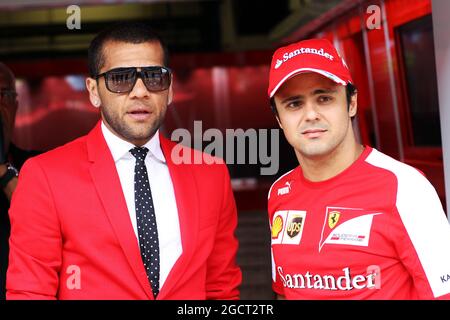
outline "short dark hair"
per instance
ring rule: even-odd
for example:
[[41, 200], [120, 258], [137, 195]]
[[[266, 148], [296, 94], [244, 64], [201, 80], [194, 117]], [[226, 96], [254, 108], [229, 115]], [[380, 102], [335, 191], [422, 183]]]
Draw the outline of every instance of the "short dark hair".
[[[356, 86], [351, 83], [348, 83], [345, 88], [346, 88], [346, 94], [348, 109], [349, 109], [352, 96], [354, 96], [357, 92]], [[278, 115], [276, 107], [275, 98], [273, 97], [271, 98], [270, 99], [270, 105], [272, 112], [276, 115]]]
[[351, 101], [351, 98], [357, 93], [357, 89], [355, 85], [351, 83], [348, 83], [346, 86], [346, 93], [348, 109], [349, 109]]
[[103, 48], [106, 42], [110, 41], [114, 41], [138, 44], [146, 42], [159, 42], [163, 50], [164, 60], [164, 66], [168, 66], [169, 60], [169, 55], [167, 46], [163, 40], [148, 24], [141, 22], [122, 22], [113, 25], [110, 27], [100, 32], [91, 42], [88, 51], [88, 61], [89, 73], [92, 78], [98, 75], [105, 62], [105, 58], [103, 52]]

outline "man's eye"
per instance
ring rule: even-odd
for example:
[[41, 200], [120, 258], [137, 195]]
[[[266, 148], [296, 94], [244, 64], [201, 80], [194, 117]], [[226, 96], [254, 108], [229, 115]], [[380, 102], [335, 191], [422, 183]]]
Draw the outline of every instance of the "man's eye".
[[328, 96], [319, 96], [318, 101], [322, 103], [324, 103], [332, 101], [332, 97]]
[[301, 106], [301, 102], [299, 101], [293, 101], [289, 102], [286, 106], [288, 108], [297, 108]]

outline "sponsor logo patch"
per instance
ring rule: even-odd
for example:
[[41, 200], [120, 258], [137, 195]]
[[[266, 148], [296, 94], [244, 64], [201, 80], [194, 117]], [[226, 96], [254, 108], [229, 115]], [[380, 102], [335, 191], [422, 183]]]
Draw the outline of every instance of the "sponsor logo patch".
[[281, 195], [288, 194], [290, 192], [291, 188], [291, 182], [286, 182], [284, 187], [279, 188], [277, 192], [277, 195]]
[[275, 212], [272, 222], [272, 244], [291, 244], [296, 245], [300, 244], [306, 216], [306, 211], [290, 210], [285, 211], [279, 211]]
[[281, 215], [277, 215], [273, 222], [272, 229], [272, 239], [277, 239], [280, 235], [280, 234], [284, 227], [284, 223], [283, 219]]
[[362, 246], [368, 246], [373, 217], [382, 213], [378, 212], [374, 212], [356, 208], [347, 208], [327, 207], [319, 247], [320, 252], [325, 244], [332, 244]]
[[450, 281], [450, 274], [448, 274], [441, 276], [440, 279], [442, 283], [447, 283], [445, 282]]
[[303, 47], [290, 52], [285, 52], [282, 57], [283, 57], [283, 60], [277, 59], [276, 63], [275, 64], [274, 69], [278, 69], [283, 63], [298, 55], [303, 54], [313, 54], [321, 56], [333, 61], [335, 57], [329, 53], [325, 52], [323, 48], [318, 49], [314, 48], [305, 48]]
[[371, 265], [366, 268], [365, 272], [361, 270], [362, 272], [358, 273], [351, 271], [349, 267], [345, 267], [340, 271], [336, 271], [329, 274], [316, 274], [308, 270], [304, 273], [295, 273], [295, 274], [284, 272], [283, 267], [282, 266], [278, 266], [276, 271], [284, 287], [292, 289], [312, 289], [336, 291], [337, 290], [343, 291], [369, 289], [381, 289], [381, 271], [379, 266], [375, 265]]
[[303, 217], [301, 216], [294, 216], [287, 226], [287, 234], [290, 238], [294, 238], [299, 235], [299, 234], [302, 230], [303, 224]]
[[328, 215], [328, 225], [330, 229], [333, 229], [338, 222], [339, 221], [340, 213], [339, 211], [331, 211]]
[[277, 59], [275, 66], [275, 69], [278, 69], [281, 65], [283, 62], [282, 60]]

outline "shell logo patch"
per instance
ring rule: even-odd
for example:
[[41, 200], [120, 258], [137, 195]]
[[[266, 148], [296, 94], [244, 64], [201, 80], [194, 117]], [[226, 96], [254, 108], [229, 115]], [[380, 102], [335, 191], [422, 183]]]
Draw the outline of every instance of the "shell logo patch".
[[272, 239], [277, 239], [280, 235], [280, 234], [283, 229], [284, 225], [283, 218], [279, 215], [274, 219], [272, 227]]

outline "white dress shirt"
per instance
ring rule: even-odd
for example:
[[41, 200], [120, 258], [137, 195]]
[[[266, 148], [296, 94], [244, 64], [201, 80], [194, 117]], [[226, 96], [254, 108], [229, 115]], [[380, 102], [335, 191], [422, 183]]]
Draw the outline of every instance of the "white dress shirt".
[[[156, 217], [158, 232], [160, 259], [160, 288], [162, 287], [170, 271], [182, 252], [182, 247], [178, 213], [173, 185], [165, 158], [160, 146], [159, 134], [158, 130], [153, 137], [143, 146], [150, 149], [145, 159]], [[134, 190], [134, 171], [136, 159], [129, 151], [134, 145], [120, 138], [111, 132], [102, 121], [101, 125], [102, 133], [111, 152], [120, 180], [134, 232], [138, 242], [138, 236], [135, 207]]]

